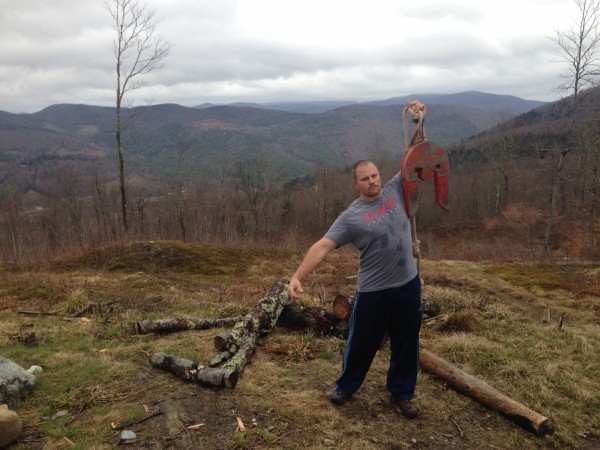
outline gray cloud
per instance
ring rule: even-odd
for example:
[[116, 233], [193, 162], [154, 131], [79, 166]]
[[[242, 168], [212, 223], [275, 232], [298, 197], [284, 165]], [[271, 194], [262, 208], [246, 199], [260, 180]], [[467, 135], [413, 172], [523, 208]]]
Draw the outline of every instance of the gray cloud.
[[[557, 50], [548, 38], [556, 29], [571, 26], [575, 9], [565, 0], [506, 1], [501, 3], [431, 0], [412, 2], [385, 0], [346, 1], [336, 0], [149, 0], [161, 20], [157, 31], [174, 45], [162, 68], [145, 77], [145, 87], [128, 93], [132, 103], [178, 103], [191, 106], [206, 102], [314, 100], [372, 100], [416, 93], [452, 93], [470, 89], [529, 98], [549, 101], [558, 97], [552, 88], [560, 83], [561, 66], [556, 63]], [[101, 0], [30, 0], [22, 2], [0, 0], [0, 110], [32, 112], [55, 103], [83, 103], [111, 106], [114, 102], [114, 60], [112, 52], [113, 33], [111, 19]]]

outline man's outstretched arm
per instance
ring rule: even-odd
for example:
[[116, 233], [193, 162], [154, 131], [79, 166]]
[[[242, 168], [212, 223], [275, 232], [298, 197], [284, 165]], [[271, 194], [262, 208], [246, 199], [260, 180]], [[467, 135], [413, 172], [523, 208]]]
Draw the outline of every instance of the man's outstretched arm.
[[289, 293], [292, 298], [297, 299], [304, 291], [301, 284], [301, 280], [308, 274], [314, 270], [325, 258], [327, 254], [337, 247], [336, 243], [327, 237], [323, 237], [311, 246], [303, 260], [290, 280], [289, 289]]

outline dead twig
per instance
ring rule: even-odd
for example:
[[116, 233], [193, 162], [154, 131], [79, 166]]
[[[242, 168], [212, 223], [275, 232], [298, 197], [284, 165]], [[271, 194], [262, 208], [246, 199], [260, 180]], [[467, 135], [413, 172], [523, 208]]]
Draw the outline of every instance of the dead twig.
[[450, 419], [454, 425], [455, 425], [459, 432], [460, 433], [460, 437], [463, 437], [464, 435], [463, 431], [456, 421], [452, 418], [450, 418]]
[[558, 331], [562, 331], [562, 329], [564, 321], [565, 314], [564, 312], [560, 314], [557, 320], [557, 329]]
[[104, 317], [103, 321], [98, 330], [95, 334], [95, 338], [100, 338], [109, 319], [114, 309], [114, 306], [112, 302], [109, 304], [109, 308]]
[[130, 427], [137, 424], [144, 422], [155, 416], [161, 415], [164, 413], [161, 411], [157, 411], [153, 413], [136, 420], [131, 421], [121, 424], [117, 425], [114, 429], [119, 430]]
[[102, 304], [103, 303], [94, 304], [96, 303], [90, 303], [84, 307], [68, 316], [70, 318], [75, 318], [80, 317], [88, 313], [94, 313], [97, 308], [99, 314], [102, 314], [102, 306], [108, 306], [112, 308], [115, 302], [113, 301]]
[[62, 316], [62, 314], [50, 312], [38, 311], [17, 311], [18, 314], [24, 315], [43, 316], [41, 315], [56, 316]]

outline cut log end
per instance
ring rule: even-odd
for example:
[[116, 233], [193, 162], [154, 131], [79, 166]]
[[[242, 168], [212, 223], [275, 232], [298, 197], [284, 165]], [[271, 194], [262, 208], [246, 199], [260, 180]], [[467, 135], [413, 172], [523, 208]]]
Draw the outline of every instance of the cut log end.
[[232, 336], [230, 332], [220, 332], [214, 339], [214, 345], [215, 349], [221, 352], [224, 351], [230, 347], [232, 342]]
[[555, 426], [551, 419], [543, 417], [539, 421], [533, 420], [525, 415], [521, 415], [503, 414], [510, 419], [515, 423], [527, 430], [536, 434], [541, 437], [553, 434], [555, 430]]
[[339, 319], [344, 320], [349, 319], [352, 310], [351, 303], [347, 297], [343, 295], [338, 294], [333, 301], [333, 307], [332, 305], [334, 315]]
[[547, 419], [541, 423], [536, 431], [536, 433], [540, 436], [552, 435], [553, 434], [555, 430], [555, 426], [552, 420], [548, 419]]

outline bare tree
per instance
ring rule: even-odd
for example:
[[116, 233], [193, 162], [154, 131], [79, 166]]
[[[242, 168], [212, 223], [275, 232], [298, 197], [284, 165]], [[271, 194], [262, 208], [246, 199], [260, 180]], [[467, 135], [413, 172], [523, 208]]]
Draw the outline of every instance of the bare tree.
[[552, 179], [551, 197], [549, 214], [544, 235], [543, 249], [542, 256], [545, 258], [549, 256], [549, 252], [550, 240], [554, 229], [557, 204], [559, 192], [560, 181], [562, 177], [562, 173], [565, 159], [570, 151], [569, 147], [563, 147], [552, 151], [558, 154], [558, 160], [555, 167], [553, 168]]
[[20, 263], [23, 256], [24, 238], [26, 231], [24, 224], [24, 219], [21, 190], [13, 176], [9, 176], [4, 182], [0, 191], [0, 204], [3, 206], [2, 211], [2, 216], [0, 216], [0, 225], [5, 223], [7, 230], [0, 229], [3, 238], [10, 236], [10, 244], [12, 248], [13, 258], [15, 262]]
[[124, 230], [128, 230], [124, 155], [125, 151], [122, 140], [122, 133], [121, 110], [125, 93], [140, 88], [144, 84], [140, 76], [147, 74], [160, 67], [162, 61], [169, 53], [171, 44], [155, 33], [158, 21], [154, 10], [149, 9], [148, 5], [138, 0], [105, 0], [105, 5], [113, 20], [113, 27], [115, 31], [114, 50], [116, 62], [116, 123], [115, 134], [117, 146], [122, 218]]
[[587, 242], [587, 255], [593, 257], [597, 243], [597, 233], [600, 228], [598, 220], [600, 200], [600, 120], [593, 116], [586, 120], [577, 128], [577, 144], [580, 151], [580, 162], [578, 166], [578, 181], [581, 187], [578, 195], [578, 199], [581, 206], [581, 217], [587, 222], [586, 227], [588, 241]]
[[174, 143], [175, 157], [174, 192], [177, 221], [178, 222], [181, 239], [185, 242], [188, 239], [186, 225], [186, 200], [188, 188], [186, 185], [186, 180], [189, 176], [189, 167], [185, 162], [186, 155], [192, 147], [193, 141], [181, 128], [176, 135]]
[[[253, 232], [256, 237], [261, 236], [267, 238], [278, 229], [281, 211], [279, 202], [282, 186], [280, 171], [264, 157], [236, 162], [236, 173], [235, 173], [238, 191], [241, 195], [240, 204], [237, 227], [243, 233]], [[253, 223], [248, 223], [244, 214], [245, 211], [249, 212]]]
[[492, 142], [488, 136], [486, 144], [484, 148], [487, 160], [492, 166], [494, 173], [493, 181], [494, 185], [494, 214], [498, 214], [502, 209], [508, 200], [510, 165], [514, 158], [515, 150], [514, 135], [511, 133], [506, 133], [498, 139]]
[[600, 73], [600, 55], [599, 51], [600, 37], [600, 0], [573, 0], [577, 6], [580, 14], [571, 28], [565, 31], [557, 30], [556, 35], [552, 40], [558, 45], [560, 55], [569, 68], [567, 73], [562, 76], [567, 80], [558, 89], [573, 91], [573, 104], [576, 105], [579, 92], [586, 86], [594, 85]]

